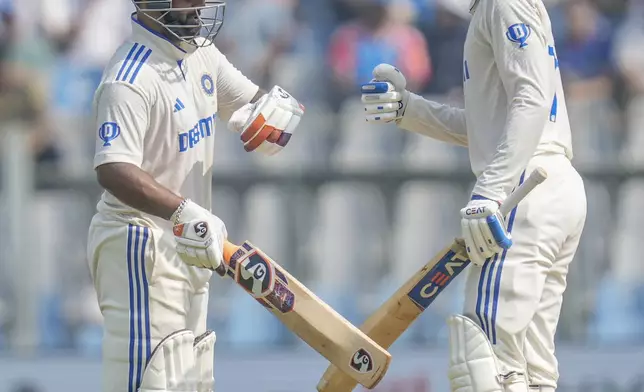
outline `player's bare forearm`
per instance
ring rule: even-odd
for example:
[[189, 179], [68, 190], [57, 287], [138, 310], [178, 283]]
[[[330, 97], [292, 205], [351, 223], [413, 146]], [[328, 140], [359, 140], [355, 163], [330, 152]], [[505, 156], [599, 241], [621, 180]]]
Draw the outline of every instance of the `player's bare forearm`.
[[149, 214], [169, 220], [180, 204], [183, 199], [157, 182], [153, 177], [143, 170], [136, 166], [128, 163], [108, 163], [97, 167], [96, 171], [99, 184], [105, 189], [121, 201], [129, 206]]

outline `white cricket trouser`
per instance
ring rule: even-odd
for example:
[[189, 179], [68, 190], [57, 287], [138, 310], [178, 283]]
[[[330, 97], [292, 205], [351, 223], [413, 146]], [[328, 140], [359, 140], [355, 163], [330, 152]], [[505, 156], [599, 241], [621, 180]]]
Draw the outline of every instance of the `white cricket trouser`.
[[168, 230], [162, 230], [150, 222], [142, 219], [114, 217], [99, 212], [93, 218], [90, 226], [88, 240], [88, 257], [91, 275], [96, 289], [100, 308], [104, 318], [103, 359], [102, 392], [137, 392], [147, 361], [155, 347], [165, 337], [176, 330], [189, 329], [197, 336], [206, 331], [206, 322], [210, 271], [188, 266], [182, 262], [175, 252], [173, 234]]
[[524, 175], [528, 175], [537, 166], [543, 167], [548, 173], [547, 180], [530, 193], [507, 218], [507, 224], [513, 239], [513, 246], [481, 267], [470, 265], [466, 284], [465, 315], [478, 322], [488, 337], [500, 362], [503, 374], [514, 372], [527, 374], [530, 385], [543, 386], [542, 390], [555, 390], [559, 378], [554, 339], [560, 313], [568, 269], [578, 247], [586, 216], [586, 197], [582, 179], [565, 156], [549, 154], [538, 156], [532, 159]]

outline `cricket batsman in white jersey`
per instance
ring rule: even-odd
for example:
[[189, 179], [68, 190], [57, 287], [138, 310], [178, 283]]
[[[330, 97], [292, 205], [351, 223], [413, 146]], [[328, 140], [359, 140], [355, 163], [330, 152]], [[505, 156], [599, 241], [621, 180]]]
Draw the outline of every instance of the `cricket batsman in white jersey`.
[[[566, 285], [566, 275], [579, 243], [586, 216], [586, 200], [583, 182], [572, 165], [571, 134], [550, 20], [542, 0], [475, 0], [470, 3], [471, 20], [465, 44], [463, 70], [465, 109], [459, 109], [431, 102], [407, 91], [404, 76], [392, 65], [380, 65], [374, 69], [374, 79], [362, 87], [367, 122], [396, 122], [400, 128], [468, 148], [473, 172], [478, 177], [469, 202], [461, 211], [462, 234], [472, 263], [467, 279], [464, 315], [451, 316], [448, 321], [450, 333], [450, 360], [449, 375], [452, 391], [467, 392], [555, 392], [558, 379], [558, 365], [555, 356], [554, 338]], [[499, 214], [498, 207], [519, 183], [536, 167], [543, 167], [548, 173], [548, 178], [505, 218]]]
[[210, 212], [215, 128], [215, 118], [228, 121], [228, 128], [238, 133], [246, 151], [273, 155], [286, 146], [303, 113], [303, 107], [285, 91], [276, 86], [267, 94], [241, 74], [212, 43], [223, 22], [225, 2], [198, 0], [134, 0], [137, 11], [132, 17], [132, 36], [117, 51], [107, 67], [95, 95], [96, 151], [94, 165], [99, 183], [105, 189], [89, 229], [88, 260], [105, 324], [102, 392], [210, 392], [214, 390], [214, 332], [206, 330], [209, 281], [213, 270], [222, 263], [223, 244], [227, 236], [225, 224]]

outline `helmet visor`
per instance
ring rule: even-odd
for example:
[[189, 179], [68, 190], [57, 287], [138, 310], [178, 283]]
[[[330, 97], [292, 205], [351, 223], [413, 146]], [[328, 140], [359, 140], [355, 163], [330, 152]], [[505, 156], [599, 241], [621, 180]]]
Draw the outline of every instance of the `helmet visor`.
[[[210, 45], [222, 26], [224, 21], [225, 9], [225, 1], [204, 1], [198, 6], [174, 7], [172, 1], [162, 0], [135, 1], [136, 10], [142, 12], [159, 24], [167, 31], [171, 40], [197, 47]], [[201, 37], [205, 39], [197, 39]]]

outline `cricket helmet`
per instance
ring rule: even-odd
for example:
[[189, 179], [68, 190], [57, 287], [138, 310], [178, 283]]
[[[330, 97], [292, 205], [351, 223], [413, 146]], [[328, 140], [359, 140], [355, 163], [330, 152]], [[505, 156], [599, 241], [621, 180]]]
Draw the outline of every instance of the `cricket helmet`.
[[165, 0], [133, 0], [136, 10], [145, 15], [163, 28], [163, 34], [170, 40], [189, 53], [199, 47], [211, 45], [223, 24], [226, 5], [225, 1]]

